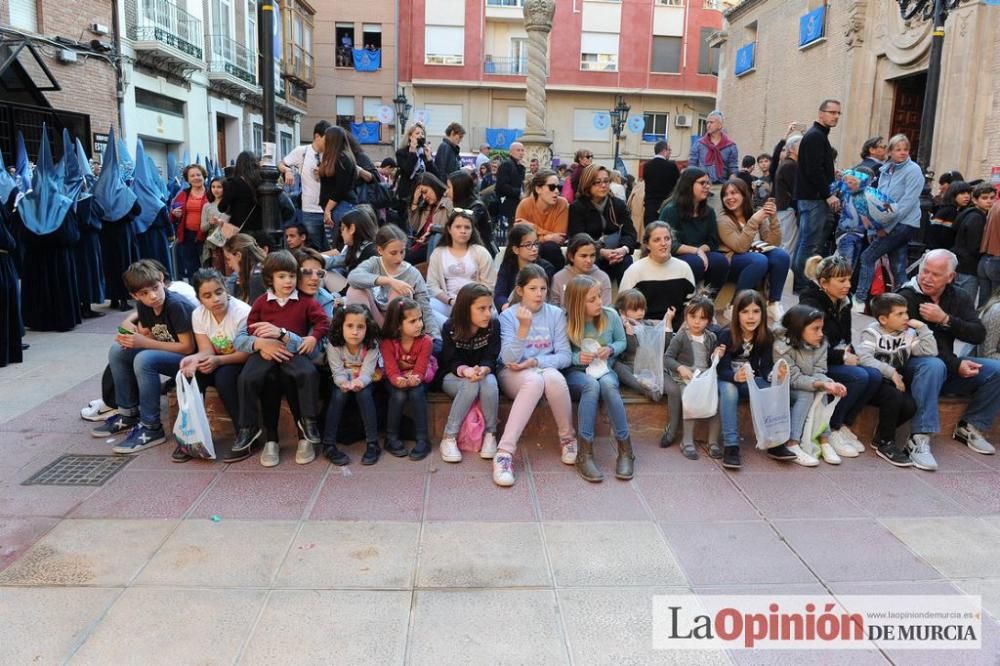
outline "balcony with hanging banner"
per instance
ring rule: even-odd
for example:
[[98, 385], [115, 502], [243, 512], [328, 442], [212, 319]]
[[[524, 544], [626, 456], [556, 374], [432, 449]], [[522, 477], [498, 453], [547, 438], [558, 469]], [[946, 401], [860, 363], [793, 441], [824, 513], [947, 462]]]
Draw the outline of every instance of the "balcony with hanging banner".
[[224, 35], [209, 35], [207, 39], [208, 53], [208, 77], [213, 84], [213, 88], [226, 95], [236, 97], [247, 92], [260, 94], [261, 90], [256, 78], [256, 55], [251, 53], [245, 46]]
[[509, 150], [511, 143], [515, 141], [524, 133], [524, 129], [512, 128], [486, 128], [486, 142], [494, 149]]
[[374, 72], [381, 69], [381, 61], [382, 53], [381, 49], [372, 49], [362, 48], [352, 50], [354, 69], [359, 72]]
[[204, 69], [204, 39], [201, 20], [169, 0], [130, 0], [131, 7], [126, 12], [128, 32], [139, 60], [154, 67], [177, 73]]
[[350, 125], [350, 130], [357, 140], [362, 144], [375, 144], [380, 143], [381, 123], [377, 121], [367, 121], [363, 122], [352, 122]]

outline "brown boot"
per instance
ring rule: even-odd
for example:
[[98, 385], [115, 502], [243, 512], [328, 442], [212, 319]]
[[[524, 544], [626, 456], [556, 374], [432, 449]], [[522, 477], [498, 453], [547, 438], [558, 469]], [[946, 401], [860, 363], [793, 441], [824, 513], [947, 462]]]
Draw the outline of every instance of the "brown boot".
[[603, 481], [604, 475], [597, 466], [594, 460], [593, 453], [593, 442], [582, 439], [579, 440], [575, 466], [581, 477], [590, 482], [598, 482]]
[[615, 475], [617, 479], [628, 480], [633, 479], [634, 473], [634, 455], [630, 437], [623, 440], [615, 439], [618, 453]]

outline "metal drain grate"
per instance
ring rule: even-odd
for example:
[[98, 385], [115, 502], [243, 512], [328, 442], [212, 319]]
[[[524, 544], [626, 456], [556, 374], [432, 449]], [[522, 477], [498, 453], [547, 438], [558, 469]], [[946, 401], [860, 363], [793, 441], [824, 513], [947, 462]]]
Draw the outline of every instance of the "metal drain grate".
[[102, 486], [128, 463], [132, 459], [127, 457], [108, 455], [86, 455], [68, 454], [62, 456], [49, 464], [25, 481], [20, 485], [85, 486]]

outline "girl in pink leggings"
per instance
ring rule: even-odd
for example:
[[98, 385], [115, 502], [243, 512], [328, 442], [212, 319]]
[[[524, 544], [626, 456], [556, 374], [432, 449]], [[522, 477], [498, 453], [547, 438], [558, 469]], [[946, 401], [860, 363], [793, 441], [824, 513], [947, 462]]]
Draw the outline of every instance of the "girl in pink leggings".
[[566, 318], [562, 310], [547, 303], [548, 280], [544, 268], [530, 263], [518, 272], [515, 291], [519, 304], [510, 306], [500, 315], [502, 368], [499, 375], [502, 390], [513, 402], [494, 461], [493, 480], [498, 486], [511, 486], [514, 482], [512, 459], [518, 440], [543, 394], [546, 398], [557, 424], [562, 451], [562, 462], [572, 466], [576, 460], [577, 449], [572, 421], [571, 399], [566, 381], [560, 370], [570, 366], [571, 352], [566, 330]]

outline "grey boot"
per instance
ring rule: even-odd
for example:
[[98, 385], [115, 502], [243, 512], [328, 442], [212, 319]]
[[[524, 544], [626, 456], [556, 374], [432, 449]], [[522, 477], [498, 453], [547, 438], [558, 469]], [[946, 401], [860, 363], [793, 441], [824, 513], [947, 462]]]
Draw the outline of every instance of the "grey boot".
[[594, 460], [593, 453], [593, 442], [582, 439], [579, 439], [575, 466], [581, 477], [590, 482], [598, 482], [603, 481], [604, 475], [597, 466]]
[[617, 479], [628, 480], [633, 479], [634, 473], [634, 455], [630, 437], [623, 440], [615, 439], [618, 453], [615, 475]]

